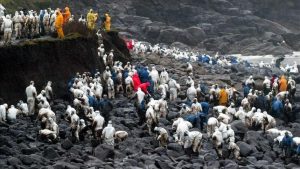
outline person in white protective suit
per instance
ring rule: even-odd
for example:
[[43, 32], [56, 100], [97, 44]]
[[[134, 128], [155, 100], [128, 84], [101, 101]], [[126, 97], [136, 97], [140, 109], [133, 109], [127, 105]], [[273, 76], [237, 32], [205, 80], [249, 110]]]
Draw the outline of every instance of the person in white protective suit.
[[159, 142], [159, 146], [163, 147], [167, 145], [168, 141], [169, 134], [168, 134], [167, 130], [161, 127], [156, 127], [155, 126], [154, 131], [157, 132], [157, 137], [156, 137]]
[[21, 37], [22, 23], [22, 19], [23, 21], [21, 14], [20, 16], [18, 11], [16, 11], [15, 14], [14, 18], [13, 16], [14, 27], [15, 35], [16, 39], [20, 39]]
[[11, 19], [10, 15], [6, 15], [6, 16], [2, 24], [1, 28], [4, 32], [4, 45], [7, 45], [11, 43], [12, 32], [13, 28], [13, 21]]
[[103, 129], [102, 134], [103, 142], [108, 145], [114, 146], [114, 141], [115, 129], [112, 125], [112, 121], [109, 121], [107, 126]]
[[26, 89], [27, 101], [29, 112], [29, 116], [30, 116], [34, 115], [35, 111], [35, 99], [37, 95], [37, 92], [35, 86], [34, 88], [34, 83], [35, 82], [31, 81], [29, 86]]
[[199, 152], [200, 152], [201, 145], [202, 139], [202, 133], [198, 131], [190, 131], [192, 132], [186, 131], [184, 134], [185, 138], [184, 139], [184, 149], [188, 149], [188, 148], [192, 147], [192, 149], [194, 153]]
[[180, 91], [180, 85], [176, 82], [177, 81], [171, 78], [168, 84], [169, 86], [170, 97], [170, 101], [175, 101], [177, 99], [178, 91], [179, 89]]

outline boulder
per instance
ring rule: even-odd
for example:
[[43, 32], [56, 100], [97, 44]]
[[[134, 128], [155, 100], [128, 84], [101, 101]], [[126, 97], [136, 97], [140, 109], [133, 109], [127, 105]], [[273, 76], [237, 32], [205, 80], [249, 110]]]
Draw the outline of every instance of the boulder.
[[43, 151], [43, 157], [44, 157], [51, 160], [56, 158], [60, 157], [58, 153], [51, 147], [47, 148]]
[[62, 142], [61, 147], [66, 150], [68, 150], [72, 148], [73, 146], [73, 144], [68, 138], [66, 139]]
[[168, 163], [169, 162], [158, 161], [160, 160], [155, 160], [155, 166], [159, 168], [160, 169], [171, 169], [174, 167], [170, 167]]
[[34, 161], [36, 160], [34, 159], [28, 155], [24, 155], [20, 157], [21, 160], [24, 165], [30, 165], [37, 162]]
[[240, 150], [240, 155], [244, 157], [246, 157], [252, 153], [253, 151], [252, 147], [250, 147], [252, 146], [244, 142], [240, 141], [236, 143], [238, 144], [237, 145], [239, 146]]
[[39, 149], [35, 147], [31, 148], [29, 148], [21, 149], [21, 152], [26, 155], [34, 154], [40, 151], [39, 150]]
[[248, 129], [245, 125], [241, 120], [236, 120], [232, 122], [231, 125], [232, 128], [236, 134], [245, 134], [248, 130]]
[[248, 131], [245, 136], [244, 141], [251, 145], [255, 146], [255, 148], [259, 151], [268, 152], [266, 151], [271, 151], [271, 146], [270, 148], [269, 142], [260, 132], [256, 131]]
[[17, 166], [21, 164], [21, 160], [15, 157], [10, 157], [9, 159], [8, 157], [7, 164], [13, 166]]
[[101, 160], [104, 161], [104, 160], [109, 158], [113, 159], [114, 157], [114, 148], [111, 146], [104, 144], [100, 145], [95, 148], [95, 157], [96, 157]]
[[1, 147], [0, 148], [0, 154], [10, 156], [8, 155], [12, 155], [16, 153], [10, 148], [5, 145]]
[[179, 152], [183, 151], [183, 150], [182, 146], [177, 143], [170, 143], [167, 145], [167, 149], [169, 150], [173, 150]]

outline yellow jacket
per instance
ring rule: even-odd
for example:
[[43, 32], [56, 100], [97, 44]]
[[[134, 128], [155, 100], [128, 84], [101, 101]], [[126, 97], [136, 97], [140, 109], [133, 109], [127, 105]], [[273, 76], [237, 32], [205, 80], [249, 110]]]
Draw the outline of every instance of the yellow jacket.
[[58, 11], [58, 15], [56, 16], [55, 25], [56, 30], [57, 29], [61, 29], [63, 27], [63, 23], [64, 19], [62, 14], [60, 14], [62, 13]]
[[279, 90], [280, 92], [285, 91], [287, 91], [287, 81], [285, 77], [286, 76], [281, 76], [281, 78], [279, 82]]
[[87, 20], [88, 28], [90, 29], [94, 29], [95, 27], [95, 23], [97, 19], [98, 14], [92, 12], [92, 10], [90, 10], [90, 11], [87, 15]]
[[220, 93], [219, 94], [219, 104], [222, 105], [226, 106], [228, 101], [228, 94], [225, 89], [221, 89]]

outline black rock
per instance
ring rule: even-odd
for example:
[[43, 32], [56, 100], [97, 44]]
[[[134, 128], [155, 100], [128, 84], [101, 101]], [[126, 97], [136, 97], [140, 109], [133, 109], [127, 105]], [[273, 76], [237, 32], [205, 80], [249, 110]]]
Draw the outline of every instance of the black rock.
[[73, 147], [73, 144], [68, 138], [66, 139], [62, 142], [61, 147], [66, 150], [68, 150]]
[[170, 121], [171, 121], [179, 116], [178, 112], [169, 112], [167, 115], [166, 119]]
[[43, 153], [43, 157], [44, 157], [48, 159], [54, 159], [60, 157], [59, 155], [53, 148], [49, 147], [50, 148], [45, 149]]
[[167, 162], [163, 162], [158, 160], [155, 160], [155, 166], [159, 168], [160, 169], [171, 169], [174, 167], [170, 167]]
[[167, 145], [167, 149], [172, 150], [179, 152], [183, 151], [183, 147], [177, 143], [170, 143]]
[[216, 169], [220, 168], [220, 164], [219, 161], [208, 161], [207, 163], [207, 167], [212, 169]]
[[21, 160], [15, 157], [10, 157], [9, 159], [8, 157], [7, 163], [8, 165], [17, 166], [21, 164]]
[[11, 149], [5, 145], [1, 147], [0, 148], [0, 154], [4, 155], [8, 155], [6, 156], [11, 155], [15, 154], [15, 152]]
[[240, 150], [240, 154], [241, 156], [246, 157], [252, 153], [253, 151], [252, 147], [248, 144], [244, 142], [240, 142], [242, 141], [238, 142], [237, 143], [238, 147], [239, 145]]
[[262, 134], [256, 131], [248, 131], [245, 136], [244, 140], [249, 144], [255, 146], [255, 147], [258, 151], [262, 151], [265, 152], [271, 151], [271, 146], [270, 148], [269, 142]]
[[9, 137], [5, 136], [0, 136], [0, 144], [1, 146], [5, 145], [10, 148], [12, 148], [12, 145], [9, 140]]
[[35, 159], [32, 158], [28, 155], [24, 155], [20, 157], [21, 160], [23, 164], [27, 165], [31, 165], [31, 164], [35, 163]]
[[34, 147], [35, 148], [29, 148], [21, 149], [21, 152], [26, 155], [35, 154], [33, 153], [39, 152], [39, 149]]
[[245, 125], [241, 120], [236, 120], [232, 122], [231, 125], [232, 129], [234, 130], [235, 134], [245, 134], [248, 130], [248, 129]]
[[104, 144], [100, 145], [95, 148], [95, 157], [96, 157], [101, 160], [104, 161], [104, 160], [109, 158], [113, 159], [114, 157], [114, 148], [111, 146]]
[[66, 162], [61, 161], [57, 161], [59, 162], [56, 162], [53, 166], [54, 169], [80, 169], [80, 167], [72, 164], [70, 164]]

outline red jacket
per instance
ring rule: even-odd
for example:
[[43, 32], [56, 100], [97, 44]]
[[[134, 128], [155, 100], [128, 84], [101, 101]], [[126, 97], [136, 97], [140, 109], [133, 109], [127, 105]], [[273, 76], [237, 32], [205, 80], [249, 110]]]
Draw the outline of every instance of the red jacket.
[[146, 94], [148, 94], [148, 90], [147, 89], [150, 85], [150, 83], [148, 82], [144, 83], [143, 83], [139, 85], [139, 89], [140, 87], [142, 91]]
[[142, 84], [141, 83], [140, 79], [137, 73], [135, 73], [132, 78], [134, 87], [134, 91], [137, 91], [138, 87]]

